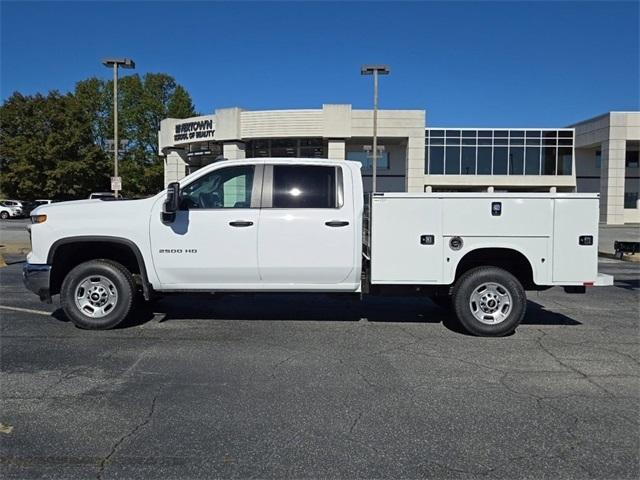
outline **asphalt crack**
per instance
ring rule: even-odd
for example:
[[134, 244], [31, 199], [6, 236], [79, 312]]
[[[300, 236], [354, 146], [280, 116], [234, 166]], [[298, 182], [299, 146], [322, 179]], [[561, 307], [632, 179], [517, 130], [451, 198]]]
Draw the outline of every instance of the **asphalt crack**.
[[149, 411], [143, 421], [135, 425], [131, 430], [116, 441], [112, 447], [108, 455], [103, 458], [100, 462], [98, 471], [96, 475], [97, 480], [101, 480], [108, 463], [117, 452], [121, 445], [128, 439], [133, 436], [150, 422], [155, 410], [156, 402], [158, 397], [157, 393], [152, 400]]
[[355, 419], [353, 421], [351, 425], [349, 430], [349, 434], [351, 434], [354, 430], [356, 426], [360, 420], [363, 415], [363, 413], [361, 412], [359, 412]]
[[611, 392], [594, 381], [586, 374], [578, 369], [568, 364], [561, 359], [552, 352], [549, 348], [544, 345], [542, 341], [546, 335], [546, 333], [539, 338], [536, 342], [539, 347], [546, 353], [550, 356], [560, 365], [572, 371], [580, 376], [592, 385], [609, 396], [614, 396]]
[[276, 375], [275, 371], [281, 366], [289, 362], [295, 358], [298, 354], [297, 352], [296, 354], [288, 356], [288, 357], [278, 362], [273, 365], [272, 370], [271, 377], [276, 379]]
[[54, 383], [45, 388], [41, 393], [39, 397], [41, 399], [49, 398], [46, 396], [49, 392], [55, 389], [59, 386], [65, 381], [74, 377], [77, 373], [81, 371], [86, 367], [80, 366], [66, 373], [61, 375], [59, 379]]

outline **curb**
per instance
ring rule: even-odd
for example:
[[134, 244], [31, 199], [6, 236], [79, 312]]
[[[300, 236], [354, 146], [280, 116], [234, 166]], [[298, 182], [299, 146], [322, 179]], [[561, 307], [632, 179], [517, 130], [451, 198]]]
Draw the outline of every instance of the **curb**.
[[28, 253], [31, 248], [29, 244], [21, 243], [9, 243], [5, 244], [0, 242], [0, 253], [5, 254], [24, 254]]
[[7, 265], [5, 257], [7, 255], [24, 255], [29, 252], [30, 248], [28, 245], [22, 244], [0, 244], [0, 268], [6, 267]]
[[603, 252], [598, 252], [598, 256], [604, 258], [613, 259], [621, 261], [636, 263], [640, 262], [640, 256], [634, 255], [625, 255], [621, 258], [616, 257], [614, 254]]

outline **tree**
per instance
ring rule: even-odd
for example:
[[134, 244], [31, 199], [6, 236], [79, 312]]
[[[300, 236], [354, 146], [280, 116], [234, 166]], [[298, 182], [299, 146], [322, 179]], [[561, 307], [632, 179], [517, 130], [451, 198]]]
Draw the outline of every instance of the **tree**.
[[[131, 196], [136, 196], [154, 193], [161, 189], [163, 184], [163, 167], [158, 150], [158, 134], [161, 121], [165, 118], [186, 118], [196, 115], [191, 98], [186, 90], [169, 75], [149, 73], [141, 77], [137, 74], [122, 77], [118, 84], [119, 124], [119, 138], [129, 140], [118, 172], [123, 179], [123, 194]], [[93, 78], [77, 83], [75, 95], [80, 97], [85, 108], [92, 112], [96, 141], [106, 147], [106, 139], [113, 139], [113, 82]]]
[[[113, 154], [107, 151], [107, 140], [113, 139], [113, 83], [93, 77], [77, 83], [74, 92], [64, 95], [56, 91], [28, 96], [16, 92], [0, 106], [0, 189], [5, 195], [20, 198], [85, 198], [92, 191], [110, 190], [109, 178], [113, 171]], [[129, 142], [120, 162], [119, 174], [123, 177], [123, 193], [126, 197], [153, 194], [163, 187], [163, 164], [159, 156], [157, 138], [161, 120], [168, 117], [185, 118], [197, 115], [188, 92], [169, 75], [149, 73], [141, 77], [137, 74], [123, 77], [119, 82], [119, 137]]]
[[15, 92], [0, 108], [0, 188], [6, 195], [21, 198], [74, 198], [87, 196], [89, 192], [99, 188], [104, 189], [108, 180], [108, 164], [105, 153], [94, 141], [91, 126], [91, 119], [79, 105], [73, 94], [62, 95], [56, 91], [52, 91], [46, 97], [40, 94], [28, 97]]

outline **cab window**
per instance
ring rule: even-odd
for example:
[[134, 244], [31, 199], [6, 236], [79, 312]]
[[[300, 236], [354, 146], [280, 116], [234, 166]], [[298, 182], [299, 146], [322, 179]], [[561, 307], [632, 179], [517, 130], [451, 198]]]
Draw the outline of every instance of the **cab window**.
[[336, 175], [336, 168], [327, 166], [289, 165], [273, 165], [273, 193], [272, 208], [336, 208], [340, 206], [338, 201]]
[[216, 170], [195, 180], [181, 190], [181, 209], [212, 209], [235, 208], [250, 208], [255, 166], [250, 165], [243, 165]]

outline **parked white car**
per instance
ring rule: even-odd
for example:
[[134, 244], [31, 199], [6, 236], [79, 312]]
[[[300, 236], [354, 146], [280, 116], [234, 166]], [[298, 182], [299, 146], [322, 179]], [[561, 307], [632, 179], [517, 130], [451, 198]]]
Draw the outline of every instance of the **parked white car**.
[[0, 206], [2, 209], [0, 212], [0, 216], [4, 221], [8, 218], [18, 218], [24, 216], [24, 206], [22, 202], [18, 200], [0, 200]]
[[10, 218], [14, 218], [19, 216], [16, 210], [13, 208], [5, 206], [0, 203], [0, 219], [5, 220]]
[[116, 202], [74, 201], [38, 207], [32, 214], [32, 248], [24, 268], [25, 285], [46, 301], [59, 294], [63, 310], [77, 326], [92, 329], [112, 328], [124, 320], [132, 308], [139, 287], [148, 300], [155, 292], [256, 292], [261, 291], [423, 295], [451, 301], [453, 312], [467, 331], [477, 335], [498, 336], [512, 332], [523, 319], [527, 304], [525, 290], [541, 290], [560, 285], [569, 293], [584, 293], [588, 286], [612, 284], [614, 278], [597, 272], [598, 216], [598, 194], [559, 193], [375, 193], [365, 202], [359, 163], [346, 161], [267, 158], [217, 162], [193, 173], [152, 198]]
[[101, 199], [105, 198], [109, 199], [111, 198], [115, 198], [115, 196], [113, 192], [94, 192], [89, 195], [89, 199]]

